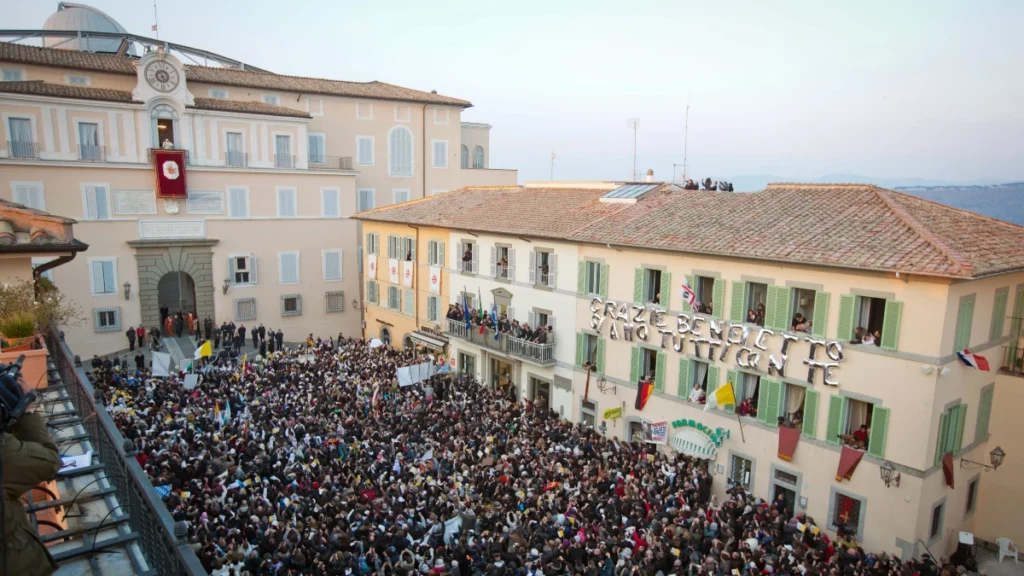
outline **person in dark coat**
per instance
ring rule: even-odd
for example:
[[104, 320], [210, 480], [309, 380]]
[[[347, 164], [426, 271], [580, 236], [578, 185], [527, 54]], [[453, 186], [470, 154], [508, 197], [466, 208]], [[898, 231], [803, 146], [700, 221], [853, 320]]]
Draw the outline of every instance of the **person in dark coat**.
[[176, 315], [173, 322], [175, 334], [177, 337], [181, 337], [184, 325], [184, 319], [180, 311]]
[[247, 331], [244, 325], [245, 324], [243, 324], [238, 327], [237, 332], [239, 339], [244, 344], [246, 337], [246, 333]]
[[215, 349], [219, 349], [222, 332], [222, 331], [218, 329], [214, 333], [213, 345]]
[[265, 358], [267, 355], [267, 344], [266, 340], [261, 340], [259, 345], [260, 355]]
[[130, 328], [126, 331], [126, 335], [129, 341], [129, 351], [135, 351], [135, 345], [137, 336], [134, 328]]
[[266, 329], [261, 323], [258, 329], [259, 333], [259, 337], [261, 341], [265, 341], [266, 337]]
[[268, 350], [270, 354], [274, 353], [277, 349], [273, 329], [270, 332], [271, 337], [269, 339]]
[[206, 340], [210, 340], [212, 332], [214, 325], [212, 320], [207, 316], [204, 320], [204, 328]]
[[253, 347], [257, 348], [259, 344], [259, 334], [258, 329], [254, 328], [251, 332]]
[[165, 305], [160, 306], [160, 311], [161, 319], [160, 326], [164, 326], [166, 320], [169, 315], [169, 308]]
[[279, 329], [276, 334], [276, 341], [278, 350], [283, 350], [283, 342], [284, 338], [283, 331]]
[[144, 371], [145, 367], [145, 357], [141, 350], [136, 355], [134, 359], [137, 371]]

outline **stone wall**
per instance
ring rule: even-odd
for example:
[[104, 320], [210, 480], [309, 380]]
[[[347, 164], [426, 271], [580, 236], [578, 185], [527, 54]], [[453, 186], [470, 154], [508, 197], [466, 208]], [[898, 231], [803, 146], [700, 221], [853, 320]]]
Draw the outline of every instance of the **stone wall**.
[[214, 290], [211, 247], [217, 242], [207, 240], [190, 242], [184, 241], [166, 241], [162, 243], [137, 241], [132, 243], [136, 249], [135, 255], [139, 277], [138, 298], [141, 310], [142, 323], [146, 326], [156, 326], [160, 323], [158, 282], [165, 274], [178, 271], [186, 273], [193, 279], [195, 286], [196, 310], [199, 318], [215, 318], [214, 303]]

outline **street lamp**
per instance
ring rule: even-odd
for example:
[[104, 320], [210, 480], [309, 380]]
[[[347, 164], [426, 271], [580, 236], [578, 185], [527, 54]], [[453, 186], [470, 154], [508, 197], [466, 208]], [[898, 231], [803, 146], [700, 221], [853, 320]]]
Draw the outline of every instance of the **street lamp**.
[[967, 459], [961, 458], [960, 467], [963, 468], [965, 463], [977, 465], [987, 469], [996, 470], [1002, 463], [1006, 455], [1006, 453], [1002, 450], [1000, 446], [998, 446], [990, 452], [990, 461], [991, 465], [987, 465], [977, 462], [972, 461]]
[[124, 293], [124, 297], [126, 301], [130, 299], [131, 287], [131, 283], [127, 280], [123, 285]]
[[222, 293], [226, 295], [228, 291], [230, 286], [230, 282], [228, 278], [225, 278], [222, 285]]
[[880, 467], [880, 472], [882, 480], [887, 488], [894, 484], [899, 487], [901, 478], [901, 474], [897, 472], [895, 467], [892, 462], [887, 460]]

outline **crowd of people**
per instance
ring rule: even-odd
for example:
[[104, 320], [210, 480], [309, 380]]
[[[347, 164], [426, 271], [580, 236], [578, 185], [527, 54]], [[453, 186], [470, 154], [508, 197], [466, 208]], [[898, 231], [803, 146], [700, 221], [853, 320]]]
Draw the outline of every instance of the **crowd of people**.
[[146, 370], [129, 371], [101, 363], [90, 375], [122, 433], [135, 444], [138, 459], [175, 520], [188, 522], [188, 538], [205, 568], [215, 576], [307, 574], [342, 575], [585, 575], [589, 576], [733, 574], [868, 575], [939, 573], [936, 562], [912, 563], [864, 552], [841, 525], [838, 538], [831, 539], [812, 518], [795, 515], [782, 499], [767, 502], [732, 484], [721, 502], [713, 494], [708, 464], [650, 444], [625, 442], [559, 418], [557, 414], [443, 370], [421, 383], [400, 388], [395, 377], [399, 368], [417, 362], [412, 353], [356, 339], [309, 340], [302, 346], [261, 355], [244, 362], [214, 361], [191, 390], [181, 377], [152, 378]]
[[[506, 334], [512, 337], [539, 344], [543, 344], [553, 342], [553, 326], [542, 326], [531, 327], [527, 322], [520, 323], [517, 319], [509, 319], [506, 313], [499, 313], [496, 319], [491, 312], [483, 311], [482, 316], [478, 310], [470, 308], [468, 312], [468, 324], [472, 327], [484, 327], [500, 334]], [[450, 305], [446, 315], [447, 319], [466, 322], [467, 314], [467, 309], [457, 303]]]
[[712, 181], [710, 177], [704, 180], [696, 183], [693, 179], [687, 179], [683, 187], [686, 190], [699, 190], [703, 184], [703, 190], [708, 191], [724, 191], [733, 192], [734, 188], [732, 183], [723, 181]]

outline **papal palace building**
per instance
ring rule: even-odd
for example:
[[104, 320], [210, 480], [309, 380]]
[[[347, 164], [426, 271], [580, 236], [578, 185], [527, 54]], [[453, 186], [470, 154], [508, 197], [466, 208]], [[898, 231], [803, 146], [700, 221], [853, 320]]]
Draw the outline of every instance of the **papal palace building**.
[[[284, 329], [286, 338], [360, 332], [360, 237], [354, 212], [433, 195], [468, 185], [515, 184], [515, 170], [489, 170], [489, 127], [485, 124], [460, 122], [466, 100], [379, 82], [350, 82], [273, 74], [208, 52], [129, 35], [105, 15], [88, 7], [62, 3], [41, 34], [43, 46], [0, 42], [0, 198], [76, 220], [76, 236], [91, 247], [85, 256], [46, 274], [84, 310], [85, 324], [68, 329], [69, 345], [84, 356], [127, 348], [124, 333], [129, 326], [158, 326], [161, 305], [213, 319]], [[79, 32], [84, 22], [100, 32]]]
[[[689, 191], [667, 184], [579, 182], [471, 188], [359, 213], [366, 246], [366, 336], [443, 351], [454, 369], [474, 375], [487, 385], [512, 385], [512, 393], [549, 406], [565, 418], [598, 428], [605, 436], [652, 442], [709, 461], [719, 498], [733, 482], [813, 518], [831, 531], [845, 523], [867, 550], [910, 556], [952, 553], [962, 529], [990, 542], [1003, 535], [1024, 542], [1019, 480], [1024, 469], [1024, 437], [1015, 414], [1024, 399], [1020, 369], [1020, 325], [1024, 310], [1024, 228], [869, 185], [774, 184], [755, 194]], [[520, 322], [552, 327], [543, 344], [446, 317], [449, 304], [461, 303]], [[738, 402], [705, 410], [707, 397], [730, 385]], [[966, 366], [956, 354], [964, 349], [989, 360], [990, 372]], [[654, 392], [638, 409], [638, 385], [649, 382]], [[683, 281], [696, 294], [694, 307], [683, 299]]]

